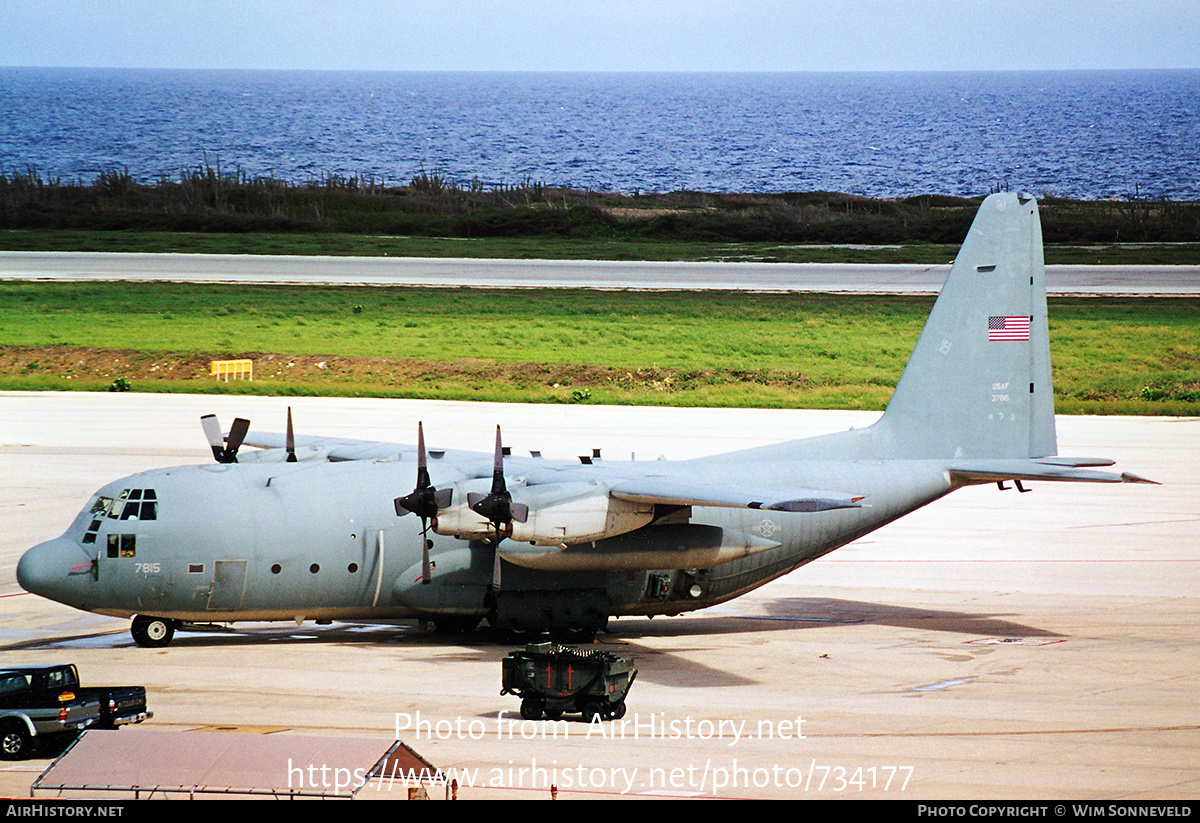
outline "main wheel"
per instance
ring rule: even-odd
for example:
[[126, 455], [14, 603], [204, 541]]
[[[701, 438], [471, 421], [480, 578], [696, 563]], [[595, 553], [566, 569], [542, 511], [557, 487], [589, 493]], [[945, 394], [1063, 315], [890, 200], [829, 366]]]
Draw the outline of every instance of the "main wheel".
[[13, 721], [5, 724], [0, 731], [0, 758], [7, 760], [18, 760], [26, 755], [30, 747], [31, 737], [26, 727], [20, 722]]
[[163, 618], [158, 618], [138, 615], [133, 618], [131, 629], [131, 634], [136, 643], [141, 647], [156, 648], [167, 646], [173, 638], [175, 627], [174, 621]]

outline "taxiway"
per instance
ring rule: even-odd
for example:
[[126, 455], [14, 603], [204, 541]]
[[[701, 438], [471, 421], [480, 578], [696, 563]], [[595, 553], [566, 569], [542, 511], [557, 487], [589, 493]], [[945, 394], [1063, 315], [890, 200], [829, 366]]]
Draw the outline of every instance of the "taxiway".
[[[937, 294], [950, 270], [947, 265], [807, 264], [737, 262], [667, 262], [527, 260], [118, 253], [0, 252], [0, 279], [72, 281], [161, 281], [205, 283], [320, 285], [371, 285], [512, 288], [565, 288], [655, 290], [723, 290], [769, 292], [845, 292], [893, 294]], [[1047, 266], [1047, 291], [1052, 295], [1200, 296], [1200, 266]]]

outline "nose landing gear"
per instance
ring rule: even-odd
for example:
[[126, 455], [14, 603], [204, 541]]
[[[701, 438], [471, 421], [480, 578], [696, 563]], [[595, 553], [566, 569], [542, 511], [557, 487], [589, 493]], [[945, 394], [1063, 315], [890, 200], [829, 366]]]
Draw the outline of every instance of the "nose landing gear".
[[169, 619], [137, 615], [132, 619], [131, 634], [135, 642], [140, 646], [148, 648], [159, 648], [167, 646], [173, 638], [177, 622]]

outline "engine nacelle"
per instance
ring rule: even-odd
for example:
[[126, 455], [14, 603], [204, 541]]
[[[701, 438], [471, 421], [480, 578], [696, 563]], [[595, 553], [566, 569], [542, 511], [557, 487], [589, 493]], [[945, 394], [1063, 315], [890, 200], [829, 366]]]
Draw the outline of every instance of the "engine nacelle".
[[511, 542], [500, 543], [500, 553], [505, 560], [524, 567], [549, 572], [591, 572], [707, 568], [748, 557], [778, 547], [781, 543], [741, 531], [702, 524], [672, 524], [653, 527], [603, 540], [588, 546], [531, 547]]
[[[514, 521], [506, 525], [504, 536], [512, 540], [542, 546], [564, 546], [593, 541], [633, 531], [651, 522], [654, 516], [654, 504], [621, 500], [610, 497], [607, 485], [591, 482], [568, 483], [517, 487], [509, 490], [514, 504], [523, 504], [529, 508], [526, 522]], [[484, 540], [494, 536], [494, 528], [491, 523], [469, 508], [466, 502], [470, 493], [485, 494], [491, 490], [490, 480], [474, 480], [455, 485], [452, 499], [456, 504], [439, 512], [433, 526], [435, 533], [470, 540]]]

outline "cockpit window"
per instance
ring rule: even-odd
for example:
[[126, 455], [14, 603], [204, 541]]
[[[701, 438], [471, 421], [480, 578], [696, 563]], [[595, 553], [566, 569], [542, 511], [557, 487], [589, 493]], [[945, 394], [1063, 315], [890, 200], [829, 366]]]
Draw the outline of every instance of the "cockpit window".
[[[85, 545], [96, 544], [104, 519], [127, 521], [153, 521], [157, 519], [158, 503], [156, 491], [152, 489], [124, 489], [115, 497], [98, 496], [87, 512], [92, 518], [81, 541]], [[134, 534], [108, 534], [106, 541], [107, 556], [111, 558], [136, 558], [136, 538]], [[117, 528], [115, 524], [109, 530]]]
[[157, 503], [154, 490], [145, 490], [135, 489], [130, 491], [128, 500], [125, 504], [121, 517], [122, 520], [156, 520], [157, 508]]
[[108, 516], [114, 519], [119, 517], [123, 509], [124, 503], [128, 496], [129, 490], [123, 490], [120, 494], [117, 500], [111, 501], [108, 511]]
[[116, 500], [101, 497], [93, 507], [93, 513], [97, 512], [99, 507], [104, 501], [108, 502], [107, 514], [109, 518], [125, 520], [157, 520], [157, 502], [155, 489], [127, 489], [122, 491]]

